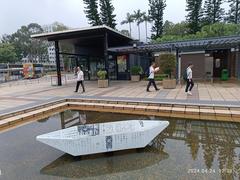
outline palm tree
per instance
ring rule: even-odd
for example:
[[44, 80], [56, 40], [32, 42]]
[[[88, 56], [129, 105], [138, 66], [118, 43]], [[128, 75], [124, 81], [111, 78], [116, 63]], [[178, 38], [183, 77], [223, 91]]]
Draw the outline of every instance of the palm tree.
[[148, 23], [151, 22], [152, 22], [150, 16], [145, 13], [147, 12], [143, 12], [143, 20], [145, 23], [146, 37], [146, 42], [147, 44], [148, 36]]
[[138, 27], [139, 41], [140, 39], [140, 24], [144, 21], [143, 18], [144, 13], [141, 12], [141, 10], [137, 10], [136, 12], [135, 10], [133, 16], [135, 21], [136, 21]]
[[134, 21], [133, 15], [132, 15], [129, 13], [127, 13], [126, 19], [121, 22], [121, 25], [125, 24], [129, 24], [130, 35], [131, 37], [131, 23], [135, 22]]

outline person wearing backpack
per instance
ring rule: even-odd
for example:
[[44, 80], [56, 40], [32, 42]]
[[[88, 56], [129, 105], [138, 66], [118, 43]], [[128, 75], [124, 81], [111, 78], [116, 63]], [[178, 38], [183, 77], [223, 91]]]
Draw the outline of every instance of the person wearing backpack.
[[185, 73], [186, 73], [185, 77], [183, 78], [186, 79], [186, 87], [185, 91], [188, 95], [192, 95], [191, 90], [193, 89], [194, 85], [194, 83], [192, 77], [192, 72], [193, 64], [191, 63], [189, 63], [188, 68], [187, 68]]
[[152, 84], [153, 84], [154, 87], [156, 91], [161, 90], [159, 89], [158, 89], [155, 82], [154, 77], [155, 72], [159, 71], [159, 67], [156, 67], [156, 63], [154, 62], [153, 61], [150, 67], [149, 66], [148, 77], [148, 82], [149, 80], [147, 87], [147, 92], [151, 92], [150, 91], [149, 89]]

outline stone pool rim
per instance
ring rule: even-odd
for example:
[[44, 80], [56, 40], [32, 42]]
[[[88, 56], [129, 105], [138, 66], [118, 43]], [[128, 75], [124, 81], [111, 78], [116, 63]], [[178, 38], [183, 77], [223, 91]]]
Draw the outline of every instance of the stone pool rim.
[[166, 100], [165, 101], [155, 100], [126, 98], [110, 98], [106, 97], [102, 98], [77, 96], [70, 96], [63, 98], [56, 98], [41, 102], [18, 107], [10, 112], [6, 112], [0, 113], [0, 132], [3, 127], [11, 126], [18, 123], [25, 122], [25, 120], [31, 121], [46, 118], [54, 114], [67, 110], [82, 110], [86, 111], [109, 112], [129, 114], [144, 115], [150, 115], [168, 118], [181, 118], [195, 120], [202, 120], [234, 122], [240, 122], [240, 105], [213, 104], [198, 103], [186, 102], [173, 102]]

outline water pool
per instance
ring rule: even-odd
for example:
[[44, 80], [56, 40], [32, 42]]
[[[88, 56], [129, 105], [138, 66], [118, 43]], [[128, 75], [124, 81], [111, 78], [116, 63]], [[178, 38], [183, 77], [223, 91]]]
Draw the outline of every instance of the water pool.
[[68, 127], [73, 125], [85, 123], [107, 122], [112, 121], [138, 119], [162, 119], [154, 116], [140, 116], [110, 113], [87, 112], [81, 111], [67, 111], [36, 122], [30, 123], [2, 133], [0, 135], [0, 179], [5, 180], [31, 180], [80, 179], [178, 179], [239, 179], [240, 169], [240, 125], [237, 123], [233, 123], [202, 121], [193, 121], [187, 120], [169, 119], [170, 123], [169, 127], [154, 140], [152, 144], [144, 149], [133, 150], [79, 157], [74, 157], [54, 149], [35, 140], [37, 135]]

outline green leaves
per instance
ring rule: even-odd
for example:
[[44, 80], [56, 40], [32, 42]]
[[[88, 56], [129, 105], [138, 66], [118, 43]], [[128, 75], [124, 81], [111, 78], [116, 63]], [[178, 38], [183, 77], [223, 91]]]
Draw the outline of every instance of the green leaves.
[[162, 36], [163, 32], [163, 16], [164, 12], [163, 12], [166, 6], [166, 0], [149, 0], [149, 5], [150, 9], [149, 10], [149, 14], [150, 18], [153, 22], [152, 32], [155, 33], [152, 36], [153, 39], [156, 39]]
[[227, 15], [227, 20], [229, 23], [233, 23], [237, 24], [240, 23], [240, 0], [228, 0], [228, 1], [230, 4], [230, 9]]
[[171, 75], [174, 70], [176, 67], [176, 59], [175, 55], [170, 53], [165, 53], [167, 54], [161, 54], [160, 57], [160, 67], [164, 73], [169, 75], [170, 79], [171, 77]]
[[33, 33], [34, 34], [42, 33], [43, 31], [42, 27], [36, 23], [31, 23], [27, 26], [23, 26], [14, 33], [11, 35], [7, 36], [3, 42], [9, 43], [14, 47], [14, 51], [16, 54], [18, 60], [20, 60], [24, 57], [28, 57], [30, 60], [34, 60], [38, 59], [40, 61], [44, 59], [46, 59], [47, 53], [47, 46], [46, 42], [43, 42], [39, 40], [33, 39], [30, 37]]
[[102, 25], [103, 24], [115, 29], [116, 25], [116, 19], [115, 21], [116, 16], [114, 13], [114, 8], [112, 4], [111, 0], [100, 0], [99, 7], [100, 5], [100, 14], [98, 11], [98, 1], [96, 0], [83, 0], [83, 1], [86, 6], [84, 11], [89, 22], [92, 26]]
[[220, 6], [223, 4], [223, 0], [205, 0], [204, 8], [203, 12], [204, 14], [203, 23], [208, 25], [211, 24], [215, 23], [220, 22], [223, 20], [224, 16], [225, 13], [223, 8]]
[[201, 29], [202, 10], [202, 0], [187, 0], [187, 5], [186, 10], [188, 13], [186, 17], [187, 21], [189, 25], [190, 31], [190, 33], [194, 33], [193, 34], [197, 32]]
[[83, 1], [86, 6], [84, 11], [89, 22], [89, 24], [91, 24], [93, 26], [101, 25], [102, 24], [99, 13], [98, 12], [98, 5], [97, 0], [83, 0]]
[[111, 0], [100, 0], [100, 15], [102, 23], [103, 24], [104, 24], [114, 29], [115, 29], [115, 28], [117, 24], [116, 23], [116, 19], [115, 21], [116, 15], [114, 13], [114, 8], [111, 2]]
[[175, 33], [169, 34], [166, 35], [161, 38], [159, 38], [154, 42], [164, 42], [175, 41], [186, 40], [197, 39], [201, 39], [211, 37], [231, 36], [236, 35], [240, 35], [240, 24], [231, 24], [219, 23], [215, 23], [215, 24], [203, 26], [201, 30], [195, 34], [184, 34], [180, 35]]
[[15, 61], [16, 59], [16, 55], [15, 51], [14, 46], [8, 43], [0, 43], [0, 63], [11, 63]]

